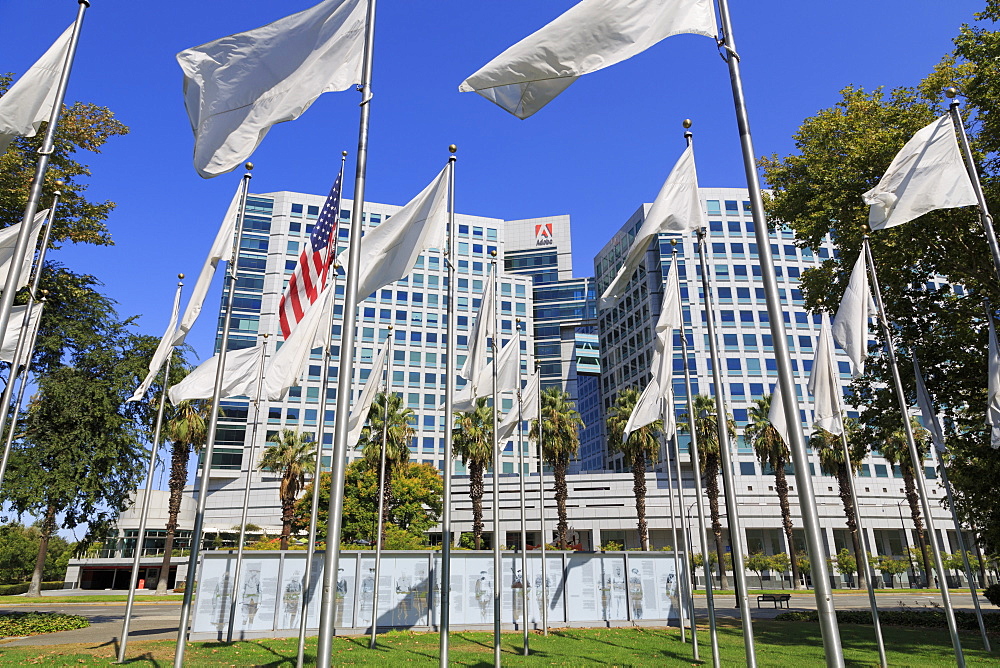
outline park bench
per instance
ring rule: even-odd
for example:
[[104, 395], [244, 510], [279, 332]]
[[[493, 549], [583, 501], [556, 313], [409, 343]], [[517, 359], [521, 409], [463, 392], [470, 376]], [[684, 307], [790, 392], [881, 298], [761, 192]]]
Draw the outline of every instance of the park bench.
[[759, 609], [761, 602], [772, 602], [775, 608], [780, 608], [784, 603], [783, 607], [788, 608], [791, 596], [790, 594], [765, 594], [757, 596], [757, 604]]

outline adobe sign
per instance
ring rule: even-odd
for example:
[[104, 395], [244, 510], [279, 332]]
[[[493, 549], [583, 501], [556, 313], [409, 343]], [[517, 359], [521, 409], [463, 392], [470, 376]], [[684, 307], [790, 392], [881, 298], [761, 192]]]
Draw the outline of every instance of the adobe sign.
[[537, 224], [535, 226], [536, 246], [554, 245], [553, 232], [553, 224], [551, 223]]

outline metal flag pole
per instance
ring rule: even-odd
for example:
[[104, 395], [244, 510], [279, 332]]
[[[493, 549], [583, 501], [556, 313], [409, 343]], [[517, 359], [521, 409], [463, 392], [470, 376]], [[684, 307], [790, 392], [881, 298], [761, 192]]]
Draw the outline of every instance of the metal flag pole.
[[[44, 226], [26, 307], [7, 380], [0, 402], [0, 433], [2, 433], [8, 419], [15, 380], [20, 376], [21, 380], [19, 394], [16, 406], [20, 407], [34, 346], [34, 335], [29, 335], [30, 315], [37, 297], [39, 285], [55, 215], [60, 201], [61, 191], [57, 189], [54, 193], [47, 221]], [[0, 487], [3, 482], [9, 462], [17, 416], [16, 410], [11, 419], [0, 465]], [[19, 370], [19, 361], [25, 357], [24, 350], [28, 351], [24, 370]], [[56, 181], [55, 185], [59, 188], [64, 186], [64, 181]], [[35, 330], [40, 324], [40, 317]]]
[[661, 431], [662, 443], [666, 457], [665, 468], [667, 475], [667, 489], [668, 511], [671, 523], [673, 559], [678, 581], [678, 613], [681, 641], [686, 643], [685, 604], [683, 587], [681, 574], [682, 570], [678, 554], [679, 550], [674, 507], [673, 478], [670, 463], [670, 452], [669, 439], [666, 434], [667, 415], [666, 401], [661, 399], [661, 420], [664, 427]]
[[246, 536], [246, 526], [248, 518], [251, 484], [250, 483], [255, 461], [254, 457], [260, 414], [260, 406], [264, 381], [265, 364], [267, 357], [266, 345], [268, 336], [266, 332], [262, 336], [264, 340], [261, 352], [260, 364], [257, 382], [257, 390], [254, 405], [254, 420], [251, 432], [250, 446], [248, 454], [247, 476], [245, 485], [237, 547], [237, 555], [233, 578], [234, 593], [231, 597], [226, 643], [232, 643], [237, 606], [236, 590], [239, 586], [242, 571], [244, 547]]
[[[303, 668], [306, 636], [310, 601], [314, 593], [312, 586], [312, 573], [316, 547], [317, 527], [322, 468], [322, 456], [325, 434], [327, 395], [329, 383], [330, 352], [332, 344], [332, 333], [334, 309], [332, 304], [324, 326], [326, 336], [323, 351], [320, 391], [320, 421], [318, 427], [314, 457], [315, 464], [306, 560], [303, 578], [297, 648], [296, 668]], [[328, 289], [333, 290], [332, 300], [334, 305], [340, 266], [335, 260], [331, 263], [332, 275], [332, 284]], [[347, 152], [342, 151], [342, 171]], [[336, 257], [335, 240], [330, 255]]]
[[538, 361], [534, 364], [537, 377], [536, 381], [537, 421], [537, 427], [538, 441], [537, 446], [539, 489], [539, 510], [541, 541], [541, 580], [539, 591], [543, 630], [543, 635], [548, 636], [548, 589], [546, 565], [546, 527], [544, 481], [543, 432], [543, 424], [541, 382]]
[[524, 456], [522, 391], [520, 382], [521, 374], [521, 321], [518, 317], [515, 321], [518, 339], [517, 359], [518, 371], [518, 387], [517, 394], [518, 426], [517, 430], [518, 436], [517, 446], [518, 454], [518, 473], [519, 487], [521, 548], [521, 585], [523, 641], [523, 656], [530, 656], [527, 605], [527, 591], [529, 582], [527, 564], [527, 536], [526, 513], [525, 471]]
[[959, 108], [959, 101], [955, 99], [958, 94], [957, 88], [950, 87], [944, 91], [946, 96], [952, 100], [949, 106], [949, 111], [960, 138], [962, 150], [965, 158], [965, 165], [978, 201], [981, 222], [989, 245], [993, 264], [996, 275], [1000, 280], [1000, 247], [992, 223], [993, 219], [988, 209], [971, 148]]
[[385, 380], [383, 396], [383, 414], [382, 437], [380, 452], [378, 480], [378, 514], [376, 535], [374, 536], [376, 548], [373, 597], [372, 606], [372, 622], [369, 647], [374, 650], [376, 645], [378, 606], [383, 538], [385, 510], [385, 495], [387, 456], [390, 378], [391, 372], [390, 367], [392, 356], [392, 325], [389, 329], [390, 334], [387, 338], [387, 349], [385, 371]]
[[245, 165], [247, 172], [243, 175], [238, 216], [235, 229], [233, 246], [224, 281], [225, 311], [219, 347], [218, 361], [206, 442], [203, 453], [198, 500], [189, 553], [188, 569], [180, 616], [174, 661], [174, 668], [183, 668], [187, 635], [195, 587], [197, 583], [197, 573], [204, 523], [216, 436], [221, 395], [233, 309], [239, 249], [253, 164], [248, 161]]
[[331, 466], [331, 484], [328, 511], [328, 526], [322, 584], [322, 598], [318, 633], [317, 668], [330, 668], [332, 656], [332, 643], [340, 543], [342, 530], [343, 490], [345, 473], [348, 426], [346, 419], [339, 418], [349, 416], [353, 381], [358, 297], [357, 290], [361, 264], [360, 248], [362, 235], [362, 222], [366, 179], [373, 57], [376, 0], [368, 0], [362, 80], [359, 90], [362, 95], [354, 195], [350, 225], [347, 274], [342, 321], [341, 350], [333, 452]]
[[[698, 644], [696, 614], [691, 583], [687, 575], [688, 570], [683, 568], [684, 577], [678, 568], [677, 576], [679, 584], [687, 598], [688, 610], [688, 618], [692, 641], [692, 656], [695, 661], [700, 661], [700, 654]], [[690, 536], [687, 520], [684, 510], [683, 480], [681, 471], [679, 447], [676, 432], [672, 440], [673, 446], [672, 456], [674, 462], [681, 528], [682, 536]], [[690, 556], [691, 547], [687, 544], [682, 565]], [[677, 548], [675, 540], [675, 553]]]
[[718, 0], [723, 35], [718, 44], [724, 51], [729, 70], [737, 122], [756, 238], [776, 363], [790, 439], [789, 447], [793, 462], [801, 464], [794, 467], [802, 518], [807, 540], [807, 549], [812, 567], [814, 590], [827, 667], [842, 667], [844, 663], [843, 653], [832, 595], [829, 573], [811, 473], [804, 463], [808, 461], [791, 367], [791, 362], [783, 319], [783, 309], [778, 289], [770, 246], [769, 232], [763, 202], [743, 89], [739, 56], [735, 41], [727, 0]]
[[29, 192], [29, 198], [25, 207], [12, 258], [9, 271], [0, 296], [0, 332], [6, 332], [9, 322], [23, 262], [28, 250], [30, 231], [41, 197], [45, 176], [50, 159], [54, 151], [55, 136], [71, 71], [76, 53], [85, 12], [90, 5], [90, 0], [78, 0], [78, 12], [67, 49], [66, 58], [54, 96], [52, 109], [48, 122], [42, 145], [38, 151], [39, 158]]
[[896, 360], [894, 346], [885, 312], [880, 286], [867, 235], [863, 239], [863, 248], [869, 267], [869, 271], [887, 358], [893, 378], [895, 392], [902, 416], [903, 429], [907, 442], [915, 479], [918, 490], [934, 560], [947, 622], [958, 668], [964, 668], [965, 662], [940, 553], [926, 488], [923, 463], [916, 447], [909, 416], [908, 406]]
[[[720, 668], [720, 661], [711, 567], [707, 542], [707, 526], [703, 502], [704, 498], [700, 460], [698, 449], [690, 366], [688, 357], [687, 338], [682, 312], [682, 317], [680, 325], [680, 336], [684, 370], [688, 418], [688, 427], [691, 438], [689, 449], [692, 466], [700, 536], [699, 542], [702, 556], [706, 588], [706, 596], [713, 664], [714, 668]], [[679, 272], [677, 248], [677, 239], [671, 239], [673, 266], [674, 270]], [[683, 296], [678, 279], [678, 304], [684, 305]], [[689, 548], [689, 552], [694, 549], [692, 544]]]
[[449, 148], [449, 213], [448, 236], [445, 263], [448, 274], [447, 299], [444, 327], [446, 343], [445, 368], [445, 417], [443, 469], [443, 504], [441, 525], [442, 533], [439, 648], [440, 668], [447, 668], [449, 664], [449, 642], [450, 620], [452, 524], [451, 506], [453, 467], [453, 418], [454, 404], [456, 332], [454, 326], [454, 305], [456, 297], [454, 267], [456, 225], [455, 216], [455, 174], [457, 145], [451, 144]]
[[[159, 405], [155, 425], [153, 441], [151, 447], [144, 497], [141, 508], [137, 542], [134, 554], [127, 600], [120, 641], [117, 663], [125, 663], [130, 626], [139, 570], [143, 549], [150, 504], [150, 497], [153, 490], [154, 478], [162, 429], [173, 351], [171, 347], [171, 351], [164, 363], [163, 380]], [[184, 274], [180, 273], [178, 278], [173, 309], [174, 314], [178, 311], [183, 285]], [[14, 426], [12, 422], [11, 435]], [[167, 573], [160, 576], [166, 577]]]
[[492, 251], [491, 269], [494, 277], [493, 286], [493, 312], [491, 316], [493, 324], [491, 345], [493, 361], [492, 370], [492, 404], [493, 428], [492, 432], [493, 450], [492, 494], [493, 506], [493, 594], [494, 630], [493, 637], [494, 665], [498, 668], [501, 664], [501, 586], [502, 581], [501, 558], [499, 485], [499, 470], [501, 462], [498, 439], [499, 413], [497, 368], [500, 347], [498, 343], [499, 334], [497, 318], [497, 285], [496, 274], [497, 270], [496, 251]]
[[[941, 455], [944, 453], [944, 444], [941, 444], [941, 451], [936, 447], [938, 461], [942, 484], [946, 492], [947, 500], [956, 534], [960, 551], [963, 558], [963, 564], [973, 602], [977, 620], [983, 642], [984, 648], [987, 652], [992, 652], [991, 647], [985, 626], [979, 601], [977, 589], [973, 575], [961, 524], [955, 505], [952, 487], [948, 476], [946, 463]], [[914, 354], [913, 362], [915, 377], [922, 379], [922, 375], [918, 359]], [[987, 318], [991, 316], [987, 307]]]
[[748, 668], [755, 668], [757, 664], [744, 562], [743, 533], [739, 520], [728, 428], [728, 413], [721, 376], [716, 338], [715, 316], [705, 252], [706, 229], [702, 227], [698, 231], [699, 256], [702, 275], [702, 285], [714, 386], [718, 440], [729, 528], [734, 578], [737, 589], [736, 596], [741, 615], [745, 652]]

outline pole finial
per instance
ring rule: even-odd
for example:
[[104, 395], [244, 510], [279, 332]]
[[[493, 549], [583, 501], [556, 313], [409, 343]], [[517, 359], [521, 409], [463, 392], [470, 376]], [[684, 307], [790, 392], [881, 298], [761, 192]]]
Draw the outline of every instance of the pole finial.
[[457, 152], [457, 145], [453, 144], [450, 144], [448, 148], [449, 152], [453, 154]]
[[946, 88], [944, 92], [947, 98], [953, 99], [957, 96], [959, 92], [957, 88], [953, 86]]
[[183, 273], [178, 273], [177, 276], [179, 280], [183, 280], [185, 278], [185, 274]]
[[245, 168], [248, 172], [253, 170], [255, 165], [251, 162], [247, 162], [246, 164], [245, 162]]
[[490, 251], [491, 258], [496, 258], [497, 254], [496, 250]]
[[670, 239], [670, 243], [673, 248], [675, 248], [678, 242], [679, 241], [675, 238], [671, 238], [673, 239]]
[[347, 154], [348, 156], [348, 151], [344, 150], [342, 152], [342, 157], [346, 158]]
[[692, 123], [691, 119], [684, 119], [682, 123], [682, 125], [685, 129], [689, 129], [692, 127]]
[[388, 325], [388, 330], [391, 331], [394, 329], [393, 325], [389, 324], [391, 325]]

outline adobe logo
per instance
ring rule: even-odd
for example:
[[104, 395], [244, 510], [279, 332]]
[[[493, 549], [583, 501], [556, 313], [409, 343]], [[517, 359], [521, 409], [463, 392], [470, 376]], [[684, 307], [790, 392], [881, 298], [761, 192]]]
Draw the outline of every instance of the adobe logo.
[[552, 223], [535, 224], [536, 246], [554, 245], [554, 244]]

